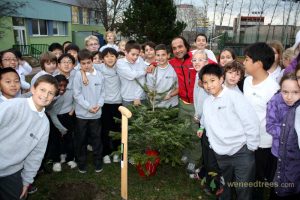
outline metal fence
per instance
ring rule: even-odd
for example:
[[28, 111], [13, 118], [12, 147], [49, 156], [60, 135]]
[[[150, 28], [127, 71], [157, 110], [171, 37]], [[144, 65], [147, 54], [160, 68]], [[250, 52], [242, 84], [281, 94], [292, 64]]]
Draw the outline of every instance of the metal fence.
[[39, 59], [40, 55], [43, 53], [48, 51], [48, 49], [49, 45], [45, 44], [31, 44], [29, 45], [13, 45], [13, 49], [15, 49], [19, 50], [22, 54], [23, 55], [27, 56], [31, 56], [37, 59]]

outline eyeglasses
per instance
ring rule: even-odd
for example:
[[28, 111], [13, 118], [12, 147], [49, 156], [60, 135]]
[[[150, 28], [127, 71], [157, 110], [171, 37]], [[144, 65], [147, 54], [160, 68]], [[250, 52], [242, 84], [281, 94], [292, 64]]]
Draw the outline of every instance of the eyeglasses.
[[2, 59], [2, 61], [7, 62], [13, 62], [11, 61], [17, 62], [19, 60], [15, 59]]
[[62, 62], [60, 63], [62, 64], [72, 64], [72, 61], [64, 61]]
[[88, 46], [99, 46], [99, 44], [97, 43], [90, 43], [92, 44], [88, 44]]
[[193, 59], [190, 61], [194, 63], [199, 62], [206, 62], [208, 60], [206, 59]]

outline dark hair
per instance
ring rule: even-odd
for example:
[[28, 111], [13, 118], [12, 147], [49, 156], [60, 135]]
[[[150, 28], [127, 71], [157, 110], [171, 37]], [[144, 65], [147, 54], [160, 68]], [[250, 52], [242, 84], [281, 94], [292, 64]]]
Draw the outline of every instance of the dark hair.
[[269, 70], [274, 62], [275, 58], [274, 52], [272, 48], [267, 44], [263, 42], [257, 42], [259, 43], [255, 43], [247, 47], [244, 52], [244, 55], [247, 56], [252, 59], [253, 63], [259, 61], [261, 61], [263, 65], [263, 69], [267, 71], [268, 70]]
[[79, 63], [81, 60], [90, 59], [88, 60], [93, 60], [93, 56], [92, 52], [88, 51], [90, 50], [84, 49], [82, 51], [81, 49], [78, 53], [78, 57]]
[[65, 53], [66, 53], [70, 50], [75, 50], [73, 51], [79, 52], [79, 48], [76, 44], [72, 43], [70, 43], [65, 49]]
[[[171, 47], [172, 47], [172, 46], [172, 42], [177, 39], [181, 39], [183, 41], [185, 48], [186, 46], [187, 51], [189, 51], [190, 47], [190, 45], [187, 41], [183, 36], [176, 36], [178, 37], [174, 37], [171, 42]], [[172, 54], [173, 52], [173, 48], [172, 48], [171, 49]]]
[[145, 42], [142, 46], [142, 49], [145, 51], [146, 46], [148, 46], [154, 49], [155, 49], [156, 44], [155, 43], [151, 41], [149, 41]]
[[218, 60], [217, 60], [219, 64], [220, 60], [221, 54], [226, 51], [230, 52], [231, 55], [234, 61], [236, 59], [236, 55], [233, 49], [229, 48], [226, 48], [222, 49], [218, 57]]
[[125, 56], [125, 53], [121, 51], [119, 51], [118, 54], [118, 56]]
[[102, 59], [103, 58], [102, 53], [103, 52], [98, 51], [94, 51], [92, 52], [93, 58], [97, 55], [100, 56], [98, 57]]
[[296, 77], [295, 73], [288, 73], [284, 75], [283, 76], [280, 81], [279, 84], [281, 88], [282, 85], [285, 80], [292, 80], [297, 81], [297, 77]]
[[51, 46], [48, 47], [48, 51], [52, 51], [51, 52], [55, 50], [56, 49], [58, 49], [62, 51], [63, 53], [63, 46], [61, 44], [57, 43], [53, 43], [49, 45]]
[[0, 63], [2, 63], [2, 59], [4, 54], [9, 53], [10, 53], [14, 54], [17, 59], [19, 57], [17, 56], [15, 51], [12, 49], [8, 49], [6, 50], [5, 50], [1, 52], [0, 53]]
[[0, 68], [0, 80], [1, 80], [3, 75], [7, 73], [11, 73], [10, 72], [17, 74], [17, 75], [20, 81], [20, 77], [16, 70], [10, 67], [6, 67], [8, 68]]
[[221, 67], [217, 64], [208, 64], [206, 65], [200, 70], [199, 75], [199, 79], [202, 80], [204, 75], [208, 74], [209, 75], [214, 75], [218, 77], [219, 78], [221, 78], [223, 75], [223, 71]]
[[57, 79], [52, 76], [48, 74], [46, 74], [41, 76], [35, 81], [35, 82], [33, 86], [35, 88], [41, 83], [43, 82], [48, 83], [52, 85], [54, 85], [54, 86], [56, 90], [57, 93], [59, 87], [58, 84]]
[[110, 47], [106, 48], [102, 51], [102, 57], [104, 57], [108, 54], [116, 55], [115, 56], [117, 59], [118, 57], [118, 52], [113, 48], [108, 48]]
[[155, 51], [162, 50], [164, 50], [168, 53], [170, 53], [170, 51], [168, 47], [164, 44], [160, 44], [155, 47]]
[[75, 59], [72, 55], [68, 53], [65, 53], [61, 55], [58, 59], [58, 63], [61, 63], [61, 60], [66, 57], [70, 59], [71, 59], [73, 66], [75, 63]]
[[22, 55], [21, 51], [17, 49], [13, 49], [13, 51], [14, 51], [16, 56], [18, 59], [22, 59]]
[[65, 41], [62, 45], [63, 46], [66, 44], [71, 44], [73, 42], [69, 41]]
[[56, 62], [57, 64], [57, 59], [54, 53], [53, 53], [49, 51], [47, 52], [46, 52], [42, 54], [41, 53], [40, 59], [40, 63], [41, 69], [45, 70], [45, 68], [44, 64], [47, 62]]
[[63, 81], [66, 81], [64, 82], [69, 83], [68, 79], [63, 75], [61, 74], [57, 75], [56, 74], [55, 78], [57, 81], [59, 83]]
[[201, 33], [197, 34], [195, 38], [195, 43], [197, 39], [199, 36], [205, 37], [206, 43], [207, 41], [207, 37], [204, 33]]
[[125, 51], [128, 52], [132, 49], [136, 49], [140, 51], [141, 49], [140, 45], [135, 41], [133, 40], [131, 40], [127, 42], [125, 46]]
[[231, 62], [230, 62], [226, 64], [225, 63], [224, 70], [224, 76], [226, 76], [226, 72], [231, 71], [231, 70], [235, 72], [235, 71], [240, 72], [240, 80], [242, 80], [244, 78], [245, 70], [242, 64], [235, 60]]

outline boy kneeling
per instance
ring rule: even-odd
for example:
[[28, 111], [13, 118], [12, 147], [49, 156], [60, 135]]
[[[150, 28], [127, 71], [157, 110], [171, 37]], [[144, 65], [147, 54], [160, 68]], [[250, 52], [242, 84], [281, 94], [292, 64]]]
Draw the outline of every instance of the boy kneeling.
[[[199, 79], [203, 82], [203, 88], [211, 95], [204, 100], [203, 111], [203, 115], [201, 119], [201, 127], [197, 133], [200, 138], [202, 136], [203, 128], [205, 128], [210, 145], [215, 153], [217, 161], [225, 181], [224, 191], [221, 196], [221, 199], [232, 199], [231, 189], [228, 184], [228, 182], [247, 183], [254, 181], [255, 165], [254, 150], [258, 149], [259, 141], [259, 123], [258, 118], [254, 110], [241, 93], [234, 91], [222, 86], [224, 80], [222, 70], [217, 64], [208, 64], [202, 68], [199, 75]], [[236, 191], [237, 199], [252, 199], [252, 192], [251, 188], [237, 183]]]

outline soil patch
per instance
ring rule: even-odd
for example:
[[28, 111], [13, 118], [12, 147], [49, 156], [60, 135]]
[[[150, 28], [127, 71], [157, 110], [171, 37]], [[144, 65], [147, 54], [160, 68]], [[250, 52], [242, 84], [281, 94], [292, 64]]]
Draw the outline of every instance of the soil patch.
[[51, 193], [50, 198], [51, 196], [50, 200], [101, 200], [108, 199], [109, 194], [105, 193], [108, 191], [105, 191], [95, 184], [94, 183], [84, 182], [77, 182], [73, 183], [68, 183], [58, 184]]

